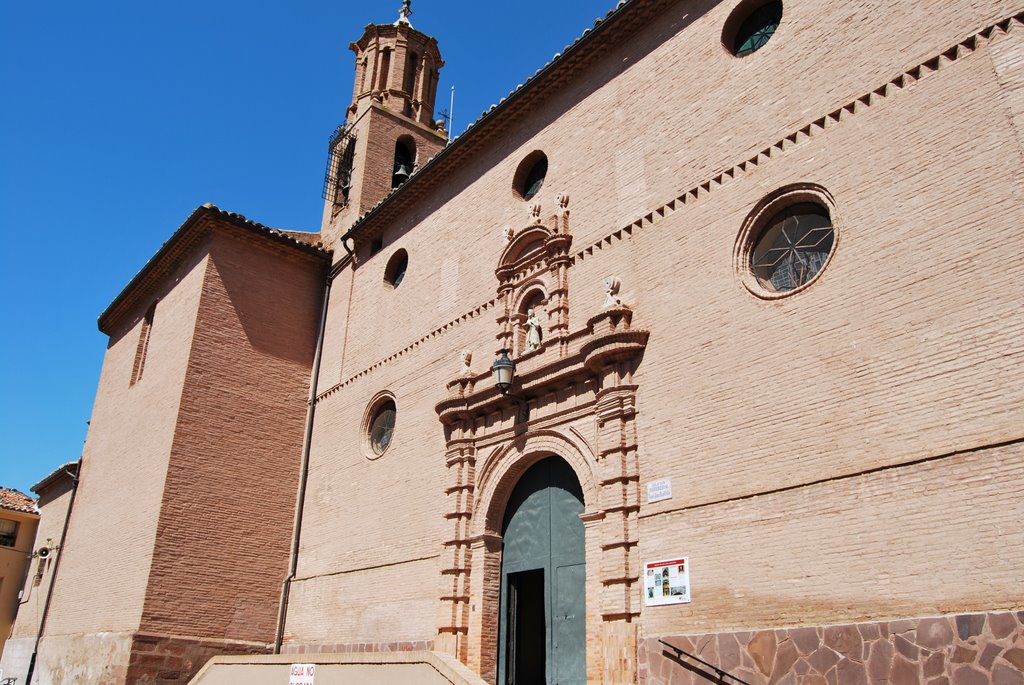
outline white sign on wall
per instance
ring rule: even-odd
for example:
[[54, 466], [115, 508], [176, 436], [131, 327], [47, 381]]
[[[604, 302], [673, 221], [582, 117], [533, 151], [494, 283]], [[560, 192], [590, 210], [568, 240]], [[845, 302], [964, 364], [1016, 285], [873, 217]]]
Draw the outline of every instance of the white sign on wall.
[[290, 667], [290, 672], [289, 685], [314, 685], [315, 669], [315, 664], [292, 664]]
[[687, 556], [677, 558], [644, 563], [644, 593], [646, 606], [652, 606], [691, 603], [690, 590], [689, 565]]
[[647, 501], [650, 503], [671, 499], [672, 493], [671, 478], [650, 481], [647, 485]]

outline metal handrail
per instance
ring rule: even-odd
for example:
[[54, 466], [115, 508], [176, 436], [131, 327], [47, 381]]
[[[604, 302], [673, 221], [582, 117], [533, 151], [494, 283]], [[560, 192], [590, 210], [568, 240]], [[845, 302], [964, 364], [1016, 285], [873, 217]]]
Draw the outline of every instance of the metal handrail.
[[705, 666], [713, 670], [717, 675], [719, 683], [726, 677], [743, 685], [750, 685], [749, 683], [727, 672], [715, 665], [710, 663], [671, 644], [659, 639], [660, 643], [676, 652], [677, 658], [680, 658], [684, 656], [696, 661]]

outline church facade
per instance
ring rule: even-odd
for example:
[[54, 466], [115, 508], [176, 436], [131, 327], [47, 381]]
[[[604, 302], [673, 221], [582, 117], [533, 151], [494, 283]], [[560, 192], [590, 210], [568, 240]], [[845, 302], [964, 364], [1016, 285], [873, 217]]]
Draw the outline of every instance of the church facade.
[[99, 320], [110, 340], [44, 635], [7, 644], [4, 658], [35, 663], [32, 684], [186, 682], [214, 654], [252, 655], [252, 663], [330, 663], [335, 655], [433, 651], [487, 683], [868, 683], [1024, 683], [1024, 231], [1024, 5], [1015, 0], [859, 3], [818, 0], [627, 0], [451, 143], [432, 113], [443, 46], [414, 28], [405, 9], [396, 23], [370, 26], [352, 46], [356, 67], [352, 105], [332, 140], [320, 233], [282, 232], [210, 206], [198, 207]]

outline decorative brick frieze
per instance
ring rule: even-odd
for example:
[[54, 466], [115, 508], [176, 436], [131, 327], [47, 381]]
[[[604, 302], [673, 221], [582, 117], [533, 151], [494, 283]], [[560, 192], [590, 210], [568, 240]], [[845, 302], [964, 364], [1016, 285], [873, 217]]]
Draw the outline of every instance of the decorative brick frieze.
[[665, 637], [646, 637], [639, 646], [640, 683], [647, 685], [671, 684], [687, 685], [721, 681], [713, 669], [664, 645], [661, 640], [694, 656], [751, 685], [842, 685], [853, 684], [1004, 685], [1024, 683], [1024, 611], [951, 615], [884, 622]]

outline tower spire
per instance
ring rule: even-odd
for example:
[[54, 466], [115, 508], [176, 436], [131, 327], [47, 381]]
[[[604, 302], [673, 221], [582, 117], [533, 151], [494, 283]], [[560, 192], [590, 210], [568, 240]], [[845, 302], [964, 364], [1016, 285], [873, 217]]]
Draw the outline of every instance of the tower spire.
[[395, 25], [405, 25], [413, 28], [408, 18], [412, 15], [411, 4], [411, 0], [403, 0], [402, 6], [399, 11], [399, 18]]

